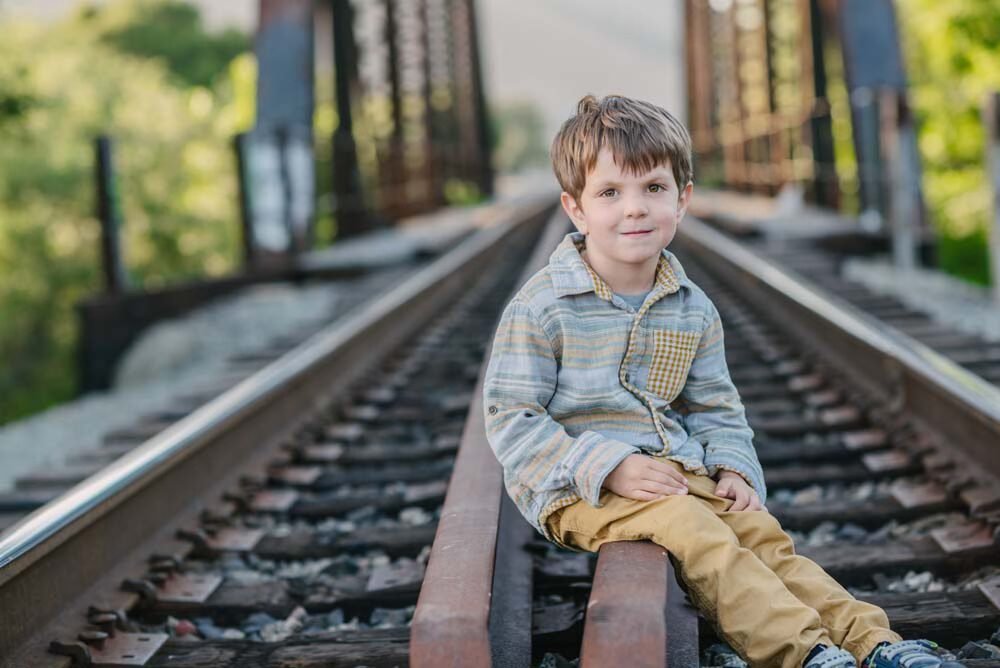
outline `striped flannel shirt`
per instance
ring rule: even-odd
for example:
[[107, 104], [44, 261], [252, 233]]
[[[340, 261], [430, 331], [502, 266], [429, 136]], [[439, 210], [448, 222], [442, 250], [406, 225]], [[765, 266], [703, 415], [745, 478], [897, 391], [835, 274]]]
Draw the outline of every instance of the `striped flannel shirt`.
[[575, 231], [567, 235], [550, 257], [548, 265], [530, 278], [507, 305], [498, 325], [484, 382], [484, 403], [487, 437], [504, 471], [505, 487], [522, 514], [540, 532], [553, 541], [544, 521], [553, 511], [582, 499], [596, 507], [605, 477], [629, 454], [641, 452], [674, 460], [696, 474], [714, 476], [720, 468], [738, 472], [765, 502], [767, 490], [742, 403], [728, 373], [719, 313], [704, 292], [688, 278], [674, 255], [663, 249], [652, 288], [638, 312], [620, 298], [581, 257], [586, 237]]

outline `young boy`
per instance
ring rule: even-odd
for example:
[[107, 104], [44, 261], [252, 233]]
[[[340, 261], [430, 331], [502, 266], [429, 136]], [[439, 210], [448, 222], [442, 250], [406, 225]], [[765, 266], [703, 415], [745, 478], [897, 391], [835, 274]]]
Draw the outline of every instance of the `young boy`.
[[652, 540], [671, 552], [690, 596], [735, 650], [754, 666], [849, 668], [862, 661], [879, 668], [931, 668], [943, 665], [928, 641], [900, 641], [880, 608], [855, 599], [815, 563], [794, 553], [792, 541], [763, 506], [767, 493], [744, 410], [725, 363], [722, 328], [717, 310], [702, 290], [689, 279], [674, 255], [666, 251], [688, 207], [693, 190], [690, 141], [687, 131], [671, 114], [652, 104], [614, 95], [599, 100], [587, 95], [555, 137], [550, 155], [562, 190], [561, 204], [579, 232], [568, 234], [543, 269], [532, 277], [509, 303], [500, 320], [485, 381], [484, 402], [488, 438], [504, 470], [505, 486], [525, 518], [549, 540], [568, 548], [595, 551], [611, 540]]

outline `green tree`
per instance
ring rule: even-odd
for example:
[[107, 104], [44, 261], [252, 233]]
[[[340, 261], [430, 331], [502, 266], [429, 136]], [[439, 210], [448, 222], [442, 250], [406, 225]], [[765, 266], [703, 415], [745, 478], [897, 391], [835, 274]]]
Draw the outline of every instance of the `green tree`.
[[175, 0], [131, 0], [103, 7], [90, 6], [78, 12], [76, 20], [83, 29], [93, 30], [101, 41], [126, 54], [162, 61], [182, 85], [210, 87], [237, 55], [250, 49], [250, 41], [246, 35], [236, 29], [228, 29], [217, 34], [206, 32], [197, 7]]
[[[137, 285], [149, 287], [189, 277], [224, 274], [234, 269], [238, 255], [235, 165], [229, 148], [231, 135], [248, 127], [252, 116], [252, 56], [245, 54], [222, 66], [223, 75], [212, 75], [213, 87], [188, 84], [163, 58], [125, 53], [94, 28], [95, 16], [84, 11], [52, 27], [6, 20], [0, 45], [0, 215], [0, 357], [0, 423], [71, 397], [75, 390], [75, 302], [99, 289], [98, 223], [94, 217], [93, 139], [104, 131], [114, 137], [124, 219], [123, 252], [128, 270]], [[124, 8], [151, 7], [151, 2], [108, 5], [109, 17]], [[132, 17], [156, 16], [133, 11]]]
[[924, 186], [933, 221], [939, 233], [941, 265], [948, 272], [979, 283], [988, 283], [988, 265], [985, 241], [990, 198], [990, 191], [984, 164], [984, 134], [980, 119], [980, 109], [987, 91], [1000, 89], [1000, 3], [977, 0], [897, 0], [910, 85], [911, 100], [918, 120], [920, 150], [924, 165]]
[[544, 135], [544, 118], [539, 108], [529, 102], [520, 101], [501, 104], [491, 109], [492, 131], [494, 138], [494, 160], [496, 168], [499, 172], [510, 173], [529, 167], [548, 164], [547, 144]]

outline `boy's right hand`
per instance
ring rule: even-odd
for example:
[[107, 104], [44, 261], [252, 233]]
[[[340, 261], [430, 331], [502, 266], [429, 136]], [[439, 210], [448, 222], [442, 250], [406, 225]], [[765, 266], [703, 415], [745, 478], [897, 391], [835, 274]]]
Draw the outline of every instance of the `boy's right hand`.
[[623, 497], [643, 501], [653, 500], [666, 495], [687, 494], [687, 482], [684, 475], [671, 466], [663, 463], [643, 454], [631, 454], [621, 461], [605, 479], [603, 487]]

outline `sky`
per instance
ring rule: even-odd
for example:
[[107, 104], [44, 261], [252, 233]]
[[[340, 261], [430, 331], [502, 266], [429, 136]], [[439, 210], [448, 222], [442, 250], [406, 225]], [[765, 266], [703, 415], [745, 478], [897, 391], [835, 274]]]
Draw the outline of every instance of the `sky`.
[[[684, 118], [683, 92], [684, 88], [682, 22], [682, 0], [615, 0], [614, 4], [605, 0], [477, 0], [477, 6], [487, 96], [495, 103], [529, 100], [537, 103], [545, 118], [547, 135], [551, 136], [575, 107], [576, 100], [588, 93], [599, 95], [618, 93], [641, 98], [661, 105]], [[232, 25], [251, 31], [257, 23], [258, 0], [196, 0], [208, 25], [216, 28]], [[47, 18], [57, 17], [76, 5], [78, 0], [0, 0], [0, 6], [11, 13]]]

